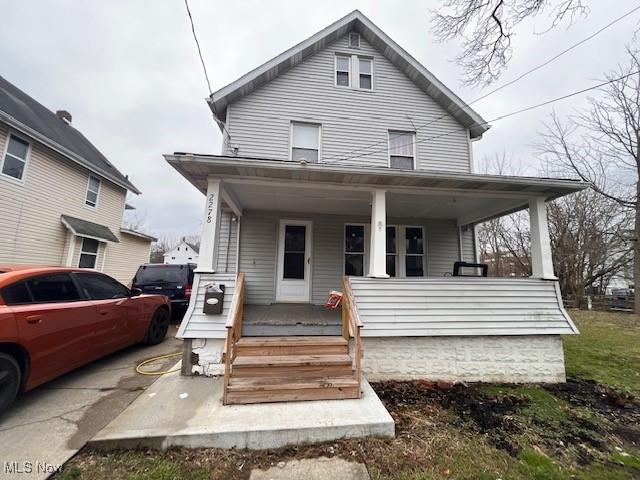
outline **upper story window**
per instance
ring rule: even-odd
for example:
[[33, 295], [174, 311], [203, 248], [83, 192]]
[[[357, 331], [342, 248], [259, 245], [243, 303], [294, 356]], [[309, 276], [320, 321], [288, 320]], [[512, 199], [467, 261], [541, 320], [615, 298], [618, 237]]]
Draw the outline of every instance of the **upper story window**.
[[389, 167], [391, 168], [407, 170], [415, 170], [415, 133], [413, 132], [389, 131]]
[[356, 55], [336, 54], [335, 59], [335, 86], [348, 87], [355, 89], [368, 90], [373, 90], [373, 58]]
[[358, 57], [359, 69], [359, 89], [372, 90], [372, 59]]
[[341, 86], [350, 87], [351, 56], [341, 55], [336, 55], [336, 85]]
[[86, 195], [85, 204], [91, 207], [96, 207], [98, 200], [99, 191], [100, 187], [100, 179], [93, 176], [89, 176], [89, 178]]
[[26, 141], [10, 133], [8, 140], [4, 156], [2, 160], [1, 171], [3, 175], [4, 175], [23, 182], [29, 151], [29, 143]]
[[319, 158], [320, 140], [320, 125], [316, 124], [297, 122], [292, 122], [291, 131], [291, 160], [298, 161], [306, 161], [310, 163], [318, 163]]

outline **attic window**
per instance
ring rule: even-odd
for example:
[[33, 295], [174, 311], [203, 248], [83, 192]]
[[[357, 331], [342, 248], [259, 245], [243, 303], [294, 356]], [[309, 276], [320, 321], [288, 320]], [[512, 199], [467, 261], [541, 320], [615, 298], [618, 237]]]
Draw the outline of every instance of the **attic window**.
[[360, 34], [356, 32], [351, 32], [349, 35], [349, 47], [352, 48], [360, 48]]

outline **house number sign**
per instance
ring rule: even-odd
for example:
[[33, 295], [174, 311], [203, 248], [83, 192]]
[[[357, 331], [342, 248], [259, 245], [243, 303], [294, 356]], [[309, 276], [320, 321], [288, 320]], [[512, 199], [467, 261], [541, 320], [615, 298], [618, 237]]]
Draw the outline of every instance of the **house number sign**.
[[214, 193], [210, 193], [208, 197], [206, 223], [211, 223], [213, 214], [214, 206], [215, 195]]

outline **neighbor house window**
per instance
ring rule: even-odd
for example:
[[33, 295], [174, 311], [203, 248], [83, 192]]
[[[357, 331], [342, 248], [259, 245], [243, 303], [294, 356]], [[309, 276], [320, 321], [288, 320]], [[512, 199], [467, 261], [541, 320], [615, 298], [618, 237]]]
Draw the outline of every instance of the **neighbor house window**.
[[292, 122], [291, 145], [291, 160], [298, 161], [306, 161], [310, 163], [318, 163], [319, 156], [320, 134], [320, 125], [307, 123]]
[[2, 168], [1, 170], [3, 175], [22, 181], [23, 180], [29, 151], [29, 143], [10, 133], [5, 153], [5, 154], [2, 160]]
[[99, 245], [99, 241], [94, 239], [84, 237], [82, 243], [78, 267], [83, 268], [95, 268], [97, 260], [98, 251]]
[[343, 55], [336, 55], [336, 85], [341, 86], [349, 87], [350, 85], [351, 56]]
[[415, 169], [415, 132], [388, 131], [389, 141], [389, 167], [394, 169], [413, 170]]
[[346, 276], [364, 276], [365, 249], [365, 229], [364, 225], [345, 225], [344, 256], [344, 271]]
[[100, 187], [100, 179], [94, 176], [89, 176], [89, 178], [86, 195], [85, 204], [91, 207], [96, 207], [98, 200], [99, 191]]
[[364, 58], [358, 57], [359, 71], [359, 89], [372, 90], [372, 60]]
[[424, 276], [424, 232], [422, 227], [413, 227], [407, 226], [405, 229], [405, 272], [407, 277], [418, 276]]

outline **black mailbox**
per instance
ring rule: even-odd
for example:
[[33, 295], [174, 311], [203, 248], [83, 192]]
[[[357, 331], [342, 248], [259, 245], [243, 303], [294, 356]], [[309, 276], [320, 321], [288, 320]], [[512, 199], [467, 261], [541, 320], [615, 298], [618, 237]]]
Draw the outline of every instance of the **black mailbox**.
[[219, 285], [219, 291], [213, 286], [205, 288], [205, 293], [204, 302], [203, 313], [212, 315], [221, 314], [223, 306], [224, 299], [225, 285]]

